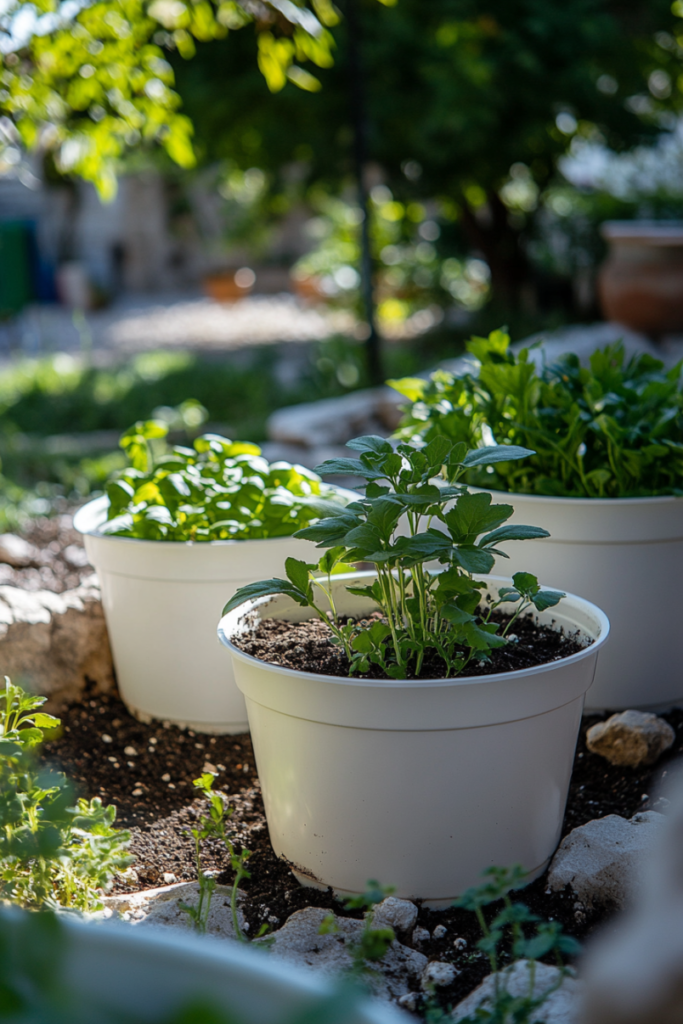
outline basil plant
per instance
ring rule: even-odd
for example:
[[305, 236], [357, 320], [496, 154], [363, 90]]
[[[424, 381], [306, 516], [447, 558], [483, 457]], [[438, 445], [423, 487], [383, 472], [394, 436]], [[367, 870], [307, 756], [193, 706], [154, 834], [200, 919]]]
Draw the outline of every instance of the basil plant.
[[192, 448], [178, 445], [168, 448], [164, 441], [169, 429], [165, 423], [152, 420], [137, 423], [122, 435], [120, 444], [128, 456], [129, 466], [113, 475], [105, 487], [109, 501], [108, 520], [100, 530], [106, 534], [150, 540], [180, 541], [247, 540], [289, 536], [322, 514], [327, 514], [342, 502], [337, 492], [321, 482], [319, 476], [303, 467], [285, 462], [268, 463], [257, 445], [247, 442], [235, 442], [215, 434], [205, 434], [195, 439]]
[[[499, 546], [507, 541], [547, 537], [547, 531], [538, 527], [506, 524], [514, 509], [509, 504], [494, 504], [489, 493], [470, 493], [460, 479], [472, 468], [520, 459], [532, 454], [529, 448], [498, 446], [468, 450], [466, 445], [439, 436], [423, 447], [411, 442], [394, 446], [382, 437], [366, 436], [350, 441], [347, 446], [361, 453], [359, 459], [344, 458], [327, 461], [316, 469], [323, 474], [361, 475], [366, 481], [365, 495], [342, 509], [333, 510], [296, 534], [327, 550], [317, 565], [290, 558], [285, 564], [287, 579], [273, 579], [243, 586], [223, 609], [226, 613], [245, 601], [271, 594], [286, 594], [301, 606], [310, 607], [331, 627], [332, 641], [340, 646], [348, 661], [348, 672], [395, 678], [419, 677], [424, 670], [445, 677], [457, 676], [472, 661], [487, 662], [493, 649], [514, 641], [510, 629], [518, 617], [533, 606], [540, 611], [557, 604], [564, 594], [541, 589], [535, 576], [521, 572], [513, 576], [513, 586], [501, 588], [497, 600], [484, 601], [485, 581], [475, 578], [492, 570], [496, 556], [507, 557]], [[370, 598], [382, 612], [382, 619], [342, 622], [335, 609], [331, 583], [334, 571], [349, 571], [355, 562], [373, 563], [378, 578], [369, 585], [347, 587], [351, 593]], [[511, 612], [503, 631], [492, 614], [504, 604]], [[447, 474], [450, 483], [434, 480]], [[438, 562], [442, 571], [430, 570]]]

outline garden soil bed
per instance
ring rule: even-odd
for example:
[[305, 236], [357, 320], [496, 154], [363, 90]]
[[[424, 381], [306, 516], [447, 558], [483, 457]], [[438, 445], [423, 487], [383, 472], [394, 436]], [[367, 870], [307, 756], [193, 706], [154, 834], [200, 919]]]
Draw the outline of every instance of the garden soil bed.
[[[249, 734], [212, 737], [161, 723], [143, 724], [132, 717], [117, 698], [95, 695], [62, 711], [63, 734], [44, 746], [44, 758], [70, 775], [83, 795], [96, 796], [118, 807], [118, 824], [132, 831], [131, 851], [137, 859], [129, 879], [117, 883], [114, 891], [124, 893], [196, 878], [192, 842], [187, 834], [204, 807], [195, 797], [192, 782], [205, 770], [217, 772], [215, 787], [227, 795], [233, 810], [229, 829], [238, 849], [245, 845], [253, 852], [249, 863], [251, 874], [240, 886], [248, 896], [244, 909], [253, 935], [264, 922], [277, 929], [292, 912], [310, 906], [329, 908], [339, 915], [359, 917], [360, 911], [348, 911], [328, 892], [300, 887], [287, 866], [276, 858], [270, 845]], [[635, 769], [615, 767], [585, 748], [585, 731], [597, 718], [584, 718], [575, 763], [563, 831], [610, 813], [628, 818], [638, 811], [664, 808], [658, 797], [659, 784], [683, 749], [683, 709], [664, 716], [676, 731], [676, 742], [654, 767]], [[452, 961], [461, 971], [453, 985], [438, 994], [443, 1007], [458, 1004], [488, 973], [488, 961], [474, 947], [480, 936], [473, 913], [457, 910], [432, 911], [420, 907], [418, 923], [433, 936], [419, 948], [428, 958]], [[609, 906], [589, 911], [577, 904], [572, 893], [546, 893], [545, 875], [515, 896], [541, 917], [561, 922], [568, 932], [581, 940], [612, 913]], [[230, 884], [232, 876], [223, 847], [207, 847], [204, 868], [215, 870], [219, 882]], [[406, 808], [406, 827], [419, 828], [419, 808]], [[455, 938], [465, 938], [467, 949], [454, 949]], [[440, 924], [447, 930], [436, 939], [432, 932]]]
[[[259, 660], [298, 671], [336, 676], [348, 676], [349, 660], [343, 650], [332, 643], [332, 633], [328, 625], [318, 618], [296, 623], [266, 617], [252, 631], [233, 638], [234, 646]], [[582, 650], [585, 645], [574, 636], [552, 627], [539, 624], [533, 615], [525, 614], [515, 621], [508, 645], [489, 651], [489, 662], [484, 663], [473, 660], [460, 672], [463, 677], [520, 670], [566, 658]], [[444, 678], [447, 673], [447, 665], [434, 651], [428, 651], [419, 678], [424, 680]], [[510, 616], [494, 612], [490, 621], [498, 623], [501, 635], [510, 620]], [[359, 678], [388, 678], [378, 666], [371, 666], [370, 672]], [[366, 619], [352, 620], [362, 626], [383, 619], [378, 611]]]

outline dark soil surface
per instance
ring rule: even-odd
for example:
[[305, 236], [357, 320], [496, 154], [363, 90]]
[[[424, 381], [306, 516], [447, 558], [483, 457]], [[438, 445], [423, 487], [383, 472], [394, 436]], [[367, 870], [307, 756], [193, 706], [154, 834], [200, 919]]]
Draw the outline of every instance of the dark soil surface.
[[73, 517], [69, 513], [50, 517], [42, 517], [27, 519], [21, 531], [21, 538], [26, 544], [20, 553], [16, 552], [11, 545], [5, 549], [0, 536], [0, 585], [13, 585], [29, 591], [46, 590], [58, 593], [78, 587], [84, 578], [92, 575], [94, 569], [90, 566], [84, 549], [82, 536], [73, 529]]
[[[132, 718], [118, 699], [100, 695], [63, 710], [63, 735], [44, 746], [44, 757], [71, 777], [84, 795], [95, 796], [118, 807], [118, 824], [132, 831], [131, 851], [137, 858], [134, 875], [126, 884], [118, 882], [114, 891], [127, 892], [196, 878], [192, 841], [186, 833], [202, 811], [203, 801], [194, 797], [192, 782], [205, 769], [217, 772], [215, 787], [225, 793], [233, 809], [230, 831], [238, 849], [245, 845], [253, 852], [249, 864], [252, 877], [241, 884], [249, 899], [245, 907], [251, 935], [265, 922], [277, 929], [294, 911], [310, 906], [329, 908], [338, 914], [359, 917], [360, 911], [347, 911], [331, 894], [299, 886], [286, 864], [276, 859], [270, 844], [249, 735], [211, 737], [159, 723], [145, 725]], [[664, 716], [676, 731], [676, 742], [655, 766], [635, 769], [617, 768], [585, 748], [585, 732], [599, 717], [586, 718], [582, 724], [564, 825], [564, 832], [610, 813], [628, 818], [640, 810], [665, 808], [665, 800], [659, 796], [660, 783], [675, 771], [673, 761], [683, 753], [683, 709]], [[456, 1005], [490, 972], [488, 962], [475, 948], [480, 935], [474, 914], [459, 910], [432, 911], [421, 907], [417, 924], [431, 933], [420, 949], [431, 959], [452, 961], [461, 971], [453, 985], [439, 994], [443, 1006]], [[545, 876], [513, 896], [542, 918], [559, 921], [570, 934], [582, 939], [611, 914], [609, 906], [587, 911], [570, 892], [547, 894]], [[233, 880], [224, 849], [214, 846], [206, 850], [204, 865], [218, 872], [218, 881], [228, 884]], [[406, 807], [406, 826], [419, 828], [419, 815]]]
[[[292, 669], [327, 675], [348, 675], [349, 660], [343, 650], [332, 642], [333, 635], [328, 625], [318, 618], [295, 624], [276, 619], [263, 619], [252, 632], [234, 638], [233, 643], [246, 653], [260, 660]], [[508, 645], [489, 651], [490, 661], [483, 663], [472, 660], [460, 674], [464, 676], [502, 673], [548, 663], [567, 657], [583, 649], [585, 645], [574, 636], [549, 626], [539, 624], [531, 614], [522, 616], [514, 623]], [[424, 680], [446, 678], [447, 665], [436, 653], [430, 651], [425, 658], [419, 678]], [[500, 625], [500, 634], [510, 620], [510, 616], [494, 613], [491, 619]], [[360, 678], [387, 678], [379, 666], [371, 666], [371, 671]], [[362, 620], [350, 620], [365, 625], [382, 617], [377, 613]]]

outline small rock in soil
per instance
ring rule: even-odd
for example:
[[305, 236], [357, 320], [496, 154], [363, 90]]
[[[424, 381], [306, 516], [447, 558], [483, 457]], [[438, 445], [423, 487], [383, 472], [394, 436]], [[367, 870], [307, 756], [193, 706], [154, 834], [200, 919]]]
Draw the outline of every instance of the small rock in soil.
[[422, 974], [421, 979], [421, 988], [427, 992], [434, 988], [444, 988], [450, 986], [455, 980], [459, 972], [452, 964], [440, 961], [433, 961], [427, 964]]
[[588, 750], [605, 758], [613, 765], [634, 767], [653, 764], [674, 742], [676, 733], [664, 719], [653, 714], [632, 710], [613, 715], [604, 722], [595, 723], [587, 732], [586, 739]]
[[[118, 895], [104, 898], [105, 908], [113, 911], [119, 917], [131, 922], [137, 927], [154, 925], [192, 930], [193, 924], [188, 913], [180, 908], [181, 903], [196, 907], [199, 901], [199, 882], [189, 882], [138, 892], [131, 895]], [[222, 938], [236, 939], [230, 904], [231, 888], [217, 884], [212, 897], [207, 923], [207, 933]], [[243, 932], [249, 929], [240, 906], [245, 897], [243, 893], [238, 892], [238, 921]]]
[[0, 562], [13, 568], [23, 568], [37, 562], [40, 553], [37, 548], [22, 537], [12, 534], [1, 534], [0, 539]]
[[[531, 978], [529, 973], [531, 965], [528, 960], [520, 960], [505, 970], [488, 976], [467, 998], [457, 1005], [451, 1017], [454, 1024], [474, 1014], [478, 1008], [487, 1009], [491, 1007], [497, 984], [504, 987], [510, 995], [518, 998], [528, 996]], [[553, 990], [544, 1003], [533, 1012], [533, 1020], [539, 1024], [573, 1024], [579, 1020], [581, 987], [580, 981], [565, 975], [560, 986]], [[535, 966], [533, 994], [537, 999], [558, 984], [562, 973], [559, 968], [538, 962]]]
[[373, 928], [391, 928], [398, 934], [406, 933], [414, 926], [418, 915], [418, 909], [415, 904], [410, 901], [390, 896], [375, 906], [373, 917]]
[[[283, 927], [268, 938], [270, 955], [313, 968], [327, 974], [347, 971], [354, 963], [349, 947], [359, 942], [364, 926], [363, 922], [345, 917], [335, 916], [332, 929], [321, 935], [321, 926], [329, 914], [321, 908], [309, 907], [291, 915]], [[368, 976], [368, 981], [376, 994], [397, 999], [409, 992], [419, 980], [428, 961], [424, 955], [394, 940], [381, 960], [371, 963], [377, 973]]]
[[664, 819], [663, 815], [653, 811], [635, 814], [629, 821], [615, 814], [596, 820], [572, 831], [562, 842], [552, 861], [548, 876], [549, 890], [563, 890], [568, 884], [584, 906], [592, 907], [595, 903], [624, 906], [638, 887], [640, 871], [645, 858], [650, 854]]

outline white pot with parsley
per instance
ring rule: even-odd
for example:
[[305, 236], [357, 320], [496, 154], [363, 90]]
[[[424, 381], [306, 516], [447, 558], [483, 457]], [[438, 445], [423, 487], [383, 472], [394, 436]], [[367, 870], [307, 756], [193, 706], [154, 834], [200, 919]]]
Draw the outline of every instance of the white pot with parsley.
[[[529, 455], [528, 449], [499, 447], [470, 451], [441, 437], [422, 448], [366, 436], [348, 443], [361, 460], [334, 459], [318, 468], [324, 473], [348, 473], [351, 464], [368, 481], [365, 496], [299, 532], [327, 551], [317, 563], [288, 558], [284, 578], [259, 581], [241, 589], [228, 602], [217, 631], [231, 654], [236, 681], [246, 698], [251, 733], [272, 844], [302, 883], [356, 895], [372, 877], [395, 887], [398, 896], [444, 906], [476, 882], [482, 870], [493, 865], [520, 863], [529, 881], [543, 872], [559, 841], [584, 699], [610, 628], [605, 613], [580, 597], [542, 588], [532, 574], [520, 571], [511, 580], [489, 575], [502, 545], [546, 536], [543, 528], [511, 524], [512, 506], [493, 502], [489, 493], [470, 493], [461, 481], [470, 467]], [[444, 462], [452, 469], [453, 483], [440, 488], [430, 481]], [[355, 562], [375, 563], [375, 571], [348, 573]]]
[[312, 544], [291, 535], [337, 503], [345, 503], [352, 494], [324, 484], [308, 469], [283, 462], [268, 464], [256, 445], [209, 434], [197, 438], [191, 447], [175, 446], [159, 455], [168, 428], [161, 422], [138, 423], [120, 439], [131, 465], [108, 482], [105, 496], [88, 503], [75, 516], [74, 525], [83, 535], [90, 562], [97, 570], [120, 694], [131, 712], [142, 719], [156, 718], [205, 732], [235, 733], [247, 730], [247, 720], [243, 697], [228, 674], [215, 633], [215, 621], [229, 593], [262, 576], [275, 574], [287, 556], [307, 557]]
[[[627, 359], [620, 343], [594, 352], [586, 366], [573, 354], [547, 364], [542, 350], [511, 352], [508, 335], [496, 330], [488, 339], [475, 338], [467, 346], [473, 361], [458, 374], [438, 370], [429, 380], [410, 379], [389, 382], [412, 402], [398, 435], [426, 442], [438, 435], [476, 448], [493, 444], [527, 445], [535, 451], [529, 459], [473, 468], [467, 475], [468, 484], [490, 491], [515, 506], [511, 523], [531, 521], [545, 528], [550, 537], [530, 541], [521, 552], [510, 550], [506, 570], [512, 573], [525, 568], [547, 584], [579, 593], [605, 610], [611, 622], [612, 642], [600, 661], [586, 710], [625, 709], [661, 710], [683, 701], [683, 634], [677, 602], [669, 598], [670, 580], [683, 576], [683, 395], [680, 364], [667, 371], [661, 362], [646, 354]], [[445, 466], [441, 475], [447, 483], [450, 474]]]

